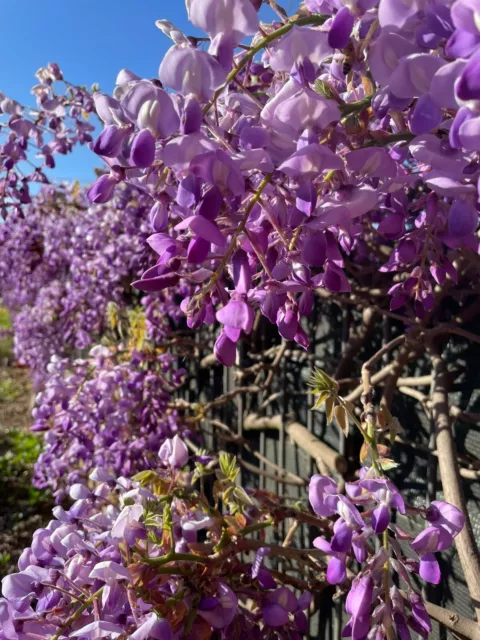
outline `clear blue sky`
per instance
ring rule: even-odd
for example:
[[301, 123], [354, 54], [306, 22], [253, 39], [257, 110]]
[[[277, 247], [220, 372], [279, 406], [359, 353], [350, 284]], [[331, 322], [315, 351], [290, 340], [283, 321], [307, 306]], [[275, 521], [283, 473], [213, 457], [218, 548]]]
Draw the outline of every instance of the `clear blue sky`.
[[[117, 73], [121, 68], [128, 68], [140, 76], [148, 78], [157, 76], [159, 64], [171, 41], [154, 26], [158, 18], [167, 18], [188, 34], [199, 35], [198, 31], [187, 24], [184, 0], [83, 0], [79, 3], [68, 0], [14, 0], [2, 3], [2, 16], [0, 22], [0, 41], [3, 55], [0, 70], [0, 91], [24, 104], [33, 104], [34, 100], [29, 91], [36, 82], [34, 75], [38, 68], [50, 62], [58, 62], [69, 82], [90, 86], [95, 82], [99, 83], [101, 90], [108, 93], [112, 91]], [[52, 176], [58, 179], [77, 179], [84, 183], [92, 182], [94, 167], [102, 164], [88, 148], [79, 148], [68, 157], [56, 156], [57, 166]], [[266, 21], [275, 15], [265, 6], [260, 17]], [[283, 5], [289, 10], [299, 5], [297, 0], [284, 0]]]

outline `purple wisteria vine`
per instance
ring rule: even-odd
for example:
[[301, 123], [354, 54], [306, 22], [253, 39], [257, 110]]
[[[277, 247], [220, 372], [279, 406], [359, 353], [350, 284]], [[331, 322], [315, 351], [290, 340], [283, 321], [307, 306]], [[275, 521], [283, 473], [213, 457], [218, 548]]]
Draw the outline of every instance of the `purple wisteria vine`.
[[[159, 80], [145, 80], [128, 71], [120, 71], [113, 97], [96, 92], [92, 98], [105, 128], [92, 147], [111, 167], [88, 191], [93, 202], [109, 201], [117, 184], [125, 180], [147, 191], [156, 201], [152, 210], [155, 234], [148, 241], [160, 258], [134, 285], [145, 292], [160, 291], [181, 282], [196, 283], [196, 292], [182, 303], [190, 326], [197, 327], [215, 317], [222, 326], [214, 351], [221, 362], [229, 366], [235, 361], [235, 345], [243, 334], [251, 333], [256, 308], [277, 327], [280, 335], [307, 348], [308, 342], [300, 320], [312, 312], [314, 291], [322, 288], [333, 294], [351, 291], [360, 273], [371, 266], [390, 279], [391, 311], [403, 310], [405, 320], [413, 324], [433, 309], [435, 288], [449, 279], [458, 282], [458, 253], [478, 254], [477, 203], [475, 44], [478, 33], [471, 4], [435, 2], [405, 6], [391, 0], [379, 2], [308, 2], [302, 14], [261, 28], [251, 0], [232, 3], [194, 1], [186, 3], [191, 23], [208, 34], [210, 44], [207, 52], [164, 19], [156, 24], [174, 41], [159, 68]], [[245, 37], [255, 34], [250, 47], [236, 49]]]
[[[206, 36], [193, 38], [164, 18], [156, 24], [172, 42], [153, 80], [123, 69], [112, 96], [65, 85], [65, 94], [53, 92], [63, 76], [55, 64], [39, 71], [38, 113], [5, 98], [0, 102], [7, 141], [1, 148], [4, 225], [0, 226], [0, 289], [3, 302], [12, 311], [17, 358], [30, 367], [41, 390], [36, 401], [33, 430], [42, 433], [44, 448], [35, 468], [34, 484], [55, 493], [54, 520], [38, 531], [19, 561], [19, 572], [3, 578], [0, 605], [0, 640], [47, 640], [112, 638], [297, 640], [307, 634], [322, 593], [330, 584], [344, 600], [346, 616], [342, 636], [360, 640], [429, 637], [432, 617], [463, 638], [479, 639], [478, 623], [429, 603], [422, 586], [442, 581], [437, 554], [456, 546], [475, 613], [480, 616], [480, 561], [461, 485], [461, 471], [451, 427], [456, 415], [478, 424], [480, 418], [448, 404], [452, 377], [444, 353], [451, 337], [474, 344], [480, 340], [468, 324], [478, 315], [479, 236], [478, 232], [480, 8], [476, 0], [307, 0], [292, 17], [274, 0], [265, 0], [279, 20], [262, 24], [257, 0], [185, 0], [189, 21]], [[321, 472], [306, 480], [261, 455], [226, 419], [218, 420], [214, 409], [258, 392], [265, 407], [272, 403], [271, 387], [291, 340], [309, 355], [307, 320], [329, 302], [362, 310], [362, 324], [345, 341], [333, 376], [311, 366], [310, 392], [329, 423], [335, 421], [343, 435], [361, 434], [360, 470], [322, 459], [330, 455], [310, 430], [274, 416], [252, 416], [286, 433], [314, 459]], [[388, 475], [397, 465], [390, 447], [404, 432], [392, 407], [396, 390], [417, 400], [429, 418], [444, 498], [411, 505]], [[200, 372], [215, 364], [198, 358], [205, 324], [213, 326], [215, 360], [233, 370], [244, 385], [209, 402], [183, 394], [185, 357], [194, 360]], [[67, 152], [86, 142], [107, 166], [85, 195], [78, 185], [45, 188], [31, 198], [28, 182], [47, 182], [46, 170], [54, 168], [53, 154]], [[263, 462], [259, 474], [299, 487], [299, 500], [241, 484], [244, 450]], [[237, 345], [249, 347], [263, 315], [275, 327], [277, 344], [244, 367]], [[355, 360], [379, 317], [395, 323], [396, 331], [348, 379]], [[208, 450], [206, 435], [213, 428], [240, 453]], [[431, 375], [402, 378], [403, 369], [422, 358], [431, 365]], [[43, 164], [26, 177], [21, 169], [35, 147]], [[313, 548], [300, 547], [295, 532], [314, 530]], [[87, 114], [96, 113], [105, 127], [95, 141]], [[385, 385], [379, 403], [373, 391], [381, 382]], [[415, 388], [430, 385], [428, 397]]]
[[1, 215], [5, 220], [12, 209], [22, 215], [23, 206], [31, 202], [31, 184], [49, 184], [48, 174], [55, 168], [55, 156], [70, 154], [77, 145], [87, 145], [93, 141], [92, 134], [96, 128], [89, 120], [89, 116], [95, 111], [91, 93], [84, 87], [73, 85], [65, 79], [57, 63], [50, 63], [45, 67], [40, 68], [36, 74], [38, 82], [31, 90], [36, 102], [36, 106], [25, 106], [0, 92], [0, 197]]
[[150, 251], [145, 242], [149, 228], [147, 215], [151, 200], [140, 192], [128, 188], [119, 192], [110, 205], [91, 206], [84, 193], [77, 185], [62, 187], [44, 186], [30, 204], [19, 213], [14, 211], [0, 228], [0, 258], [1, 298], [13, 316], [16, 356], [19, 362], [28, 365], [33, 371], [39, 384], [48, 376], [47, 366], [52, 356], [64, 356], [79, 353], [96, 343], [107, 330], [109, 305], [114, 304], [120, 309], [140, 303], [140, 298], [130, 287], [130, 281], [148, 265]]

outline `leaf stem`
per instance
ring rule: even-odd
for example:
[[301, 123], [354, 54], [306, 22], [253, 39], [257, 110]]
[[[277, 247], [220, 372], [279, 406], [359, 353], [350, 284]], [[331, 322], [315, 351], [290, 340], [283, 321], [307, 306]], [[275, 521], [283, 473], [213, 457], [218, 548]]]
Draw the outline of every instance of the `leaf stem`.
[[68, 619], [65, 624], [61, 627], [57, 633], [52, 636], [51, 640], [58, 640], [64, 633], [82, 614], [95, 600], [97, 598], [102, 594], [104, 588], [103, 586], [83, 602], [83, 603]]
[[237, 535], [244, 536], [254, 532], [262, 530], [274, 524], [274, 521], [271, 519], [254, 524], [250, 525], [238, 531]]
[[171, 562], [183, 561], [204, 564], [208, 563], [208, 559], [198, 555], [189, 553], [178, 553], [171, 551], [165, 555], [159, 558], [144, 558], [143, 561], [147, 564], [158, 566], [162, 566]]

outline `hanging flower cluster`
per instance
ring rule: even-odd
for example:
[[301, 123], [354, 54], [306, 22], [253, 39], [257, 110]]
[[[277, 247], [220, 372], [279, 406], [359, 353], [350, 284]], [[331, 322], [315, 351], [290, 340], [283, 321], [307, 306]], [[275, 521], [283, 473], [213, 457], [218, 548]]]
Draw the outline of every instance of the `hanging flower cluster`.
[[107, 312], [109, 303], [114, 303], [121, 309], [134, 304], [139, 295], [130, 286], [130, 281], [146, 267], [151, 252], [145, 242], [149, 227], [147, 214], [150, 204], [149, 197], [130, 187], [120, 190], [112, 202], [103, 206], [91, 206], [82, 190], [74, 185], [57, 188], [52, 186], [44, 187], [22, 214], [13, 212], [0, 228], [0, 296], [13, 317], [15, 340], [15, 354], [18, 361], [31, 367], [38, 385], [48, 377], [47, 364], [53, 355], [63, 357], [93, 345], [108, 328]]
[[47, 175], [50, 170], [55, 168], [55, 156], [69, 154], [77, 144], [84, 145], [93, 142], [92, 134], [96, 128], [88, 120], [90, 114], [94, 113], [94, 104], [90, 93], [85, 87], [75, 86], [64, 79], [62, 71], [56, 63], [51, 63], [37, 71], [36, 75], [38, 82], [31, 91], [36, 101], [36, 107], [26, 107], [0, 92], [0, 209], [0, 213], [5, 220], [9, 211], [21, 212], [24, 205], [31, 202], [30, 185], [34, 183], [45, 184], [49, 182]]
[[111, 475], [102, 467], [91, 470], [89, 485], [73, 484], [69, 491], [75, 503], [67, 510], [57, 505], [53, 511], [55, 519], [34, 534], [31, 547], [24, 550], [19, 562], [19, 572], [5, 577], [2, 582], [3, 597], [0, 601], [0, 637], [4, 640], [26, 640], [31, 637], [59, 640], [65, 638], [129, 637], [138, 640], [149, 638], [188, 640], [211, 637], [298, 640], [308, 627], [305, 611], [311, 603], [311, 593], [295, 594], [287, 586], [279, 586], [262, 562], [270, 550], [263, 546], [248, 563], [240, 558], [241, 542], [251, 529], [266, 524], [266, 516], [233, 481], [238, 471], [234, 459], [224, 455], [217, 471], [216, 487], [225, 508], [224, 514], [190, 483], [213, 471], [213, 460], [207, 456], [194, 456], [195, 473], [182, 468], [190, 461], [187, 448], [179, 436], [166, 440], [158, 452], [153, 470], [139, 474], [137, 481]]
[[129, 477], [136, 472], [150, 467], [159, 448], [166, 438], [171, 437], [183, 428], [175, 410], [168, 407], [173, 395], [183, 381], [185, 371], [177, 367], [173, 356], [167, 353], [160, 354], [146, 350], [129, 353], [119, 348], [109, 348], [98, 345], [91, 350], [89, 359], [75, 360], [53, 358], [48, 367], [48, 378], [44, 389], [37, 397], [32, 431], [44, 432], [44, 448], [35, 466], [33, 482], [37, 488], [51, 488], [59, 503], [72, 484], [87, 482], [91, 469], [98, 466], [117, 476]]
[[[145, 80], [123, 69], [112, 97], [97, 92], [92, 96], [105, 128], [91, 148], [112, 168], [88, 192], [94, 203], [110, 200], [116, 184], [125, 180], [146, 190], [155, 200], [152, 212], [155, 233], [148, 241], [160, 258], [134, 285], [145, 292], [161, 291], [183, 282], [196, 289], [181, 305], [192, 327], [215, 320], [223, 326], [214, 350], [221, 363], [233, 365], [237, 340], [251, 331], [255, 309], [277, 325], [280, 335], [305, 347], [309, 344], [300, 320], [312, 312], [314, 290], [323, 288], [334, 294], [351, 291], [358, 265], [373, 265], [380, 278], [390, 278], [391, 309], [422, 317], [434, 306], [434, 287], [458, 276], [453, 261], [461, 250], [477, 252], [478, 197], [476, 52], [480, 36], [474, 6], [467, 0], [404, 3], [393, 0], [308, 0], [302, 13], [280, 23], [258, 25], [257, 4], [249, 0], [187, 0], [190, 23], [208, 34], [208, 52], [202, 48], [202, 40], [187, 37], [166, 19], [156, 23], [174, 42], [159, 67], [159, 79]], [[243, 45], [246, 36], [253, 36], [250, 46]]]
[[[349, 420], [363, 433], [367, 464], [358, 481], [345, 484], [346, 495], [330, 477], [313, 476], [308, 490], [314, 514], [266, 491], [247, 491], [240, 485], [235, 458], [221, 452], [216, 459], [198, 448], [171, 402], [185, 375], [162, 345], [183, 313], [189, 329], [219, 323], [214, 355], [226, 366], [235, 364], [237, 343], [253, 329], [258, 311], [277, 327], [280, 337], [309, 347], [302, 321], [312, 313], [317, 289], [335, 298], [354, 289], [364, 271], [390, 293], [390, 308], [412, 323], [434, 309], [436, 288], [457, 279], [462, 257], [479, 253], [478, 232], [479, 19], [475, 1], [311, 0], [291, 19], [274, 3], [281, 20], [259, 25], [259, 0], [186, 0], [190, 22], [208, 37], [190, 38], [165, 19], [156, 24], [173, 42], [152, 81], [121, 70], [113, 96], [68, 87], [62, 97], [53, 92], [62, 75], [55, 64], [40, 72], [37, 115], [2, 97], [0, 108], [10, 116], [0, 156], [5, 175], [0, 184], [7, 224], [0, 226], [0, 294], [13, 315], [17, 357], [32, 368], [43, 387], [34, 410], [34, 430], [44, 434], [45, 447], [35, 468], [35, 486], [52, 488], [59, 503], [69, 495], [74, 505], [54, 508], [54, 521], [36, 533], [19, 561], [19, 572], [3, 579], [0, 607], [0, 640], [62, 640], [66, 637], [177, 640], [249, 637], [260, 640], [297, 640], [308, 631], [308, 613], [315, 609], [311, 596], [323, 581], [349, 588], [345, 607], [350, 619], [342, 634], [357, 640], [429, 635], [431, 623], [415, 579], [437, 584], [441, 578], [435, 554], [449, 548], [464, 526], [465, 516], [451, 504], [435, 501], [426, 508], [410, 507], [383, 471], [389, 468], [376, 441], [393, 427], [377, 433], [367, 380], [361, 419], [338, 393], [339, 385], [319, 371], [319, 401], [347, 432]], [[87, 141], [110, 168], [84, 194], [76, 187], [46, 188], [30, 203], [28, 181], [47, 181], [43, 169], [53, 166], [53, 153], [64, 153]], [[322, 529], [308, 553], [286, 538], [282, 546], [264, 543], [263, 530], [289, 519]], [[426, 528], [414, 538], [400, 528], [395, 514], [425, 519]], [[20, 170], [34, 144], [45, 164], [23, 179]], [[95, 110], [105, 127], [94, 142], [84, 115]], [[276, 558], [288, 559], [303, 578], [280, 571]]]
[[[363, 468], [360, 481], [346, 484], [346, 495], [340, 494], [337, 484], [329, 477], [318, 475], [312, 477], [309, 487], [309, 500], [316, 514], [324, 517], [339, 516], [334, 523], [332, 540], [328, 541], [322, 537], [317, 537], [312, 544], [330, 557], [326, 577], [330, 584], [341, 584], [347, 581], [347, 560], [353, 557], [362, 567], [353, 578], [346, 600], [346, 611], [351, 617], [341, 635], [360, 640], [366, 637], [391, 637], [394, 627], [399, 638], [410, 637], [410, 630], [426, 638], [432, 627], [421, 594], [416, 590], [411, 576], [417, 574], [426, 582], [437, 584], [441, 581], [440, 568], [434, 554], [449, 548], [464, 526], [466, 516], [447, 502], [433, 501], [428, 508], [407, 507], [401, 493], [389, 479], [376, 476], [373, 470]], [[393, 522], [396, 513], [423, 517], [428, 525], [415, 539]], [[373, 542], [376, 536], [380, 536], [378, 552]], [[399, 583], [406, 588], [406, 592], [400, 592]]]

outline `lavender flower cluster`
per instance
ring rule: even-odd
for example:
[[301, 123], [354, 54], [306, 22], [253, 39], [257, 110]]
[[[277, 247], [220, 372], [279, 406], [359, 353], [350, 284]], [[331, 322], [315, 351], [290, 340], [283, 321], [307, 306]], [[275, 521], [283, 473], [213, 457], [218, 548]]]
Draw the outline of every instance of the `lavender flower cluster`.
[[[180, 438], [176, 436], [160, 447], [154, 470], [140, 475], [141, 482], [111, 475], [100, 467], [92, 470], [90, 488], [82, 484], [73, 484], [69, 493], [75, 501], [68, 511], [58, 505], [54, 510], [54, 520], [34, 534], [31, 547], [26, 548], [19, 561], [19, 572], [5, 577], [2, 582], [3, 597], [0, 601], [0, 639], [5, 640], [26, 640], [31, 637], [53, 640], [68, 638], [94, 639], [98, 637], [170, 640], [190, 640], [214, 637], [228, 639], [239, 638], [298, 640], [308, 627], [306, 613], [312, 598], [308, 592], [296, 597], [290, 588], [278, 585], [262, 563], [270, 549], [262, 547], [251, 562], [243, 563], [233, 541], [247, 534], [247, 529], [233, 531], [230, 521], [191, 486], [192, 472], [180, 471], [189, 460], [188, 450]], [[194, 459], [196, 467], [206, 469], [212, 460], [204, 456]], [[251, 601], [248, 608], [240, 603], [247, 598]], [[236, 468], [223, 466], [227, 474]], [[249, 511], [256, 512], [252, 501]], [[229, 482], [224, 474], [221, 483]]]
[[0, 146], [0, 171], [6, 174], [0, 178], [0, 213], [5, 220], [10, 210], [21, 213], [24, 204], [31, 203], [30, 184], [35, 183], [45, 184], [49, 182], [47, 175], [50, 170], [55, 168], [55, 154], [67, 155], [78, 145], [85, 145], [93, 142], [92, 134], [96, 128], [87, 120], [94, 111], [94, 104], [90, 93], [85, 87], [75, 86], [64, 79], [62, 71], [56, 63], [51, 63], [37, 71], [36, 76], [39, 83], [30, 90], [36, 100], [36, 107], [26, 107], [0, 92], [0, 134], [2, 138]]
[[[216, 637], [226, 640], [243, 636], [260, 640], [297, 640], [308, 631], [307, 613], [313, 602], [309, 590], [297, 595], [287, 586], [290, 576], [270, 570], [262, 563], [274, 550], [267, 546], [250, 546], [247, 535], [273, 524], [276, 517], [235, 483], [238, 472], [234, 458], [222, 453], [218, 462], [203, 453], [190, 457], [184, 441], [177, 435], [162, 444], [149, 471], [140, 472], [133, 480], [108, 473], [102, 466], [91, 470], [88, 484], [73, 483], [69, 492], [74, 504], [67, 510], [57, 505], [54, 510], [54, 520], [34, 534], [31, 547], [24, 550], [19, 562], [19, 572], [3, 578], [0, 605], [0, 639], [5, 640], [80, 638], [88, 640], [100, 637], [169, 640], [188, 640]], [[427, 582], [439, 582], [438, 566], [433, 553], [448, 548], [466, 520], [458, 510], [444, 502], [435, 502], [421, 512], [429, 526], [413, 540], [390, 521], [392, 510], [412, 512], [391, 482], [364, 469], [362, 480], [347, 485], [347, 496], [341, 494], [332, 478], [314, 475], [308, 491], [314, 511], [323, 518], [338, 515], [330, 543], [320, 536], [313, 542], [328, 558], [327, 580], [334, 585], [347, 581], [346, 559], [352, 552], [362, 569], [351, 577], [346, 609], [351, 618], [341, 635], [358, 640], [369, 638], [390, 638], [394, 628], [400, 638], [410, 638], [410, 629], [425, 638], [432, 627], [420, 593], [415, 588], [409, 575], [418, 571]], [[201, 484], [198, 490], [195, 483], [215, 471], [214, 504], [209, 503]], [[399, 541], [410, 541], [410, 557], [406, 558]], [[241, 552], [257, 549], [254, 560], [242, 559]], [[394, 572], [406, 587], [404, 592], [391, 580]], [[376, 552], [374, 538], [383, 533], [383, 546]]]
[[86, 483], [93, 468], [98, 466], [117, 476], [129, 476], [149, 467], [163, 441], [182, 430], [182, 423], [174, 409], [169, 408], [169, 401], [183, 381], [184, 370], [177, 367], [173, 355], [145, 351], [129, 353], [121, 349], [97, 345], [91, 350], [89, 359], [72, 361], [54, 357], [48, 366], [48, 378], [43, 391], [37, 396], [32, 431], [44, 433], [44, 448], [35, 466], [33, 482], [37, 488], [51, 488], [59, 503], [73, 484]]
[[[19, 561], [19, 572], [3, 579], [0, 606], [0, 640], [90, 640], [101, 637], [170, 640], [249, 637], [260, 640], [297, 640], [308, 631], [308, 613], [315, 608], [312, 597], [325, 569], [327, 582], [349, 588], [345, 607], [350, 618], [342, 634], [355, 640], [427, 636], [432, 627], [416, 579], [437, 584], [442, 577], [435, 554], [449, 548], [464, 526], [465, 516], [451, 504], [437, 501], [424, 508], [408, 506], [379, 463], [376, 439], [358, 423], [374, 465], [341, 492], [333, 479], [314, 475], [308, 489], [312, 512], [287, 506], [281, 498], [241, 488], [235, 459], [227, 454], [190, 456], [186, 444], [197, 449], [170, 401], [185, 373], [163, 349], [155, 349], [183, 312], [191, 329], [217, 321], [222, 327], [214, 351], [224, 365], [235, 363], [237, 342], [252, 331], [257, 310], [276, 325], [282, 338], [309, 347], [301, 319], [312, 314], [315, 291], [321, 287], [334, 296], [351, 291], [359, 267], [371, 268], [390, 284], [391, 310], [402, 310], [413, 322], [434, 308], [434, 288], [457, 278], [458, 256], [478, 251], [479, 22], [476, 0], [306, 0], [304, 9], [290, 19], [275, 2], [281, 22], [259, 25], [259, 0], [186, 0], [190, 22], [209, 36], [204, 39], [188, 37], [165, 19], [156, 24], [173, 42], [152, 81], [121, 70], [113, 96], [68, 88], [64, 97], [52, 92], [62, 73], [53, 64], [40, 73], [38, 122], [27, 119], [26, 110], [5, 99], [0, 106], [9, 115], [7, 141], [0, 154], [7, 175], [0, 184], [8, 223], [0, 228], [0, 294], [13, 313], [17, 356], [31, 367], [44, 387], [37, 399], [34, 430], [44, 433], [45, 447], [35, 468], [35, 485], [53, 489], [59, 503], [69, 494], [72, 507], [55, 506], [53, 522], [36, 533]], [[47, 180], [41, 167], [25, 181], [18, 178], [28, 145], [38, 145], [46, 168], [53, 166], [52, 154], [92, 140], [82, 112], [96, 112], [106, 126], [91, 148], [110, 168], [88, 191], [91, 207], [77, 187], [46, 188], [30, 203], [28, 180]], [[263, 531], [289, 518], [321, 527], [324, 535], [315, 539], [315, 555], [293, 547], [264, 544]], [[309, 582], [267, 567], [263, 559], [276, 554], [307, 570]], [[428, 526], [416, 538], [399, 528], [395, 513], [424, 519]], [[130, 285], [136, 277], [135, 288], [148, 294], [140, 311]], [[213, 479], [212, 495], [205, 493], [205, 477]], [[84, 358], [73, 355], [100, 341]], [[53, 138], [49, 147], [42, 138], [45, 126]], [[152, 267], [150, 248], [160, 257]], [[66, 107], [75, 125], [66, 125]]]
[[[160, 258], [134, 285], [145, 292], [160, 291], [184, 282], [195, 291], [181, 305], [192, 328], [217, 319], [222, 326], [214, 351], [222, 364], [233, 365], [237, 340], [251, 331], [256, 308], [276, 326], [280, 335], [305, 347], [309, 344], [300, 320], [312, 312], [314, 291], [321, 287], [334, 294], [351, 291], [358, 265], [370, 266], [390, 280], [391, 310], [404, 309], [407, 318], [423, 317], [434, 305], [434, 288], [457, 276], [454, 260], [461, 251], [478, 253], [478, 142], [479, 130], [477, 72], [480, 35], [476, 3], [470, 0], [402, 2], [393, 0], [307, 0], [303, 11], [289, 19], [279, 10], [283, 22], [259, 25], [259, 1], [187, 0], [189, 21], [207, 34], [208, 52], [202, 48], [202, 39], [187, 36], [166, 19], [156, 23], [174, 42], [159, 67], [159, 79], [142, 79], [126, 69], [119, 73], [113, 97], [98, 92], [92, 97], [105, 128], [91, 148], [109, 164], [110, 173], [99, 178], [88, 193], [93, 202], [106, 202], [111, 198], [116, 184], [126, 181], [147, 191], [155, 200], [152, 211], [155, 233], [148, 241]], [[253, 36], [249, 47], [243, 44], [246, 36]]]
[[[438, 584], [441, 579], [440, 568], [434, 554], [448, 549], [465, 524], [465, 516], [451, 504], [434, 500], [428, 508], [407, 507], [401, 494], [390, 480], [376, 476], [373, 470], [362, 469], [361, 481], [346, 484], [346, 495], [341, 495], [337, 485], [331, 478], [319, 475], [313, 476], [309, 486], [309, 500], [316, 514], [325, 517], [338, 515], [333, 528], [334, 535], [330, 541], [318, 536], [313, 543], [315, 547], [325, 552], [330, 557], [326, 577], [330, 584], [341, 584], [347, 580], [347, 560], [353, 557], [362, 567], [353, 578], [346, 600], [346, 611], [351, 617], [341, 635], [355, 639], [392, 637], [394, 627], [398, 638], [410, 638], [410, 630], [422, 637], [427, 637], [432, 628], [421, 594], [416, 590], [411, 576], [417, 574], [427, 583]], [[413, 538], [391, 520], [395, 513], [422, 516], [428, 525], [420, 534]], [[379, 535], [381, 543], [377, 552], [371, 542]], [[407, 590], [401, 593], [400, 584]]]
[[145, 242], [148, 232], [148, 211], [150, 203], [149, 197], [130, 187], [119, 191], [116, 197], [109, 205], [91, 206], [82, 191], [75, 185], [61, 187], [45, 186], [20, 213], [13, 212], [0, 227], [0, 296], [13, 317], [15, 341], [15, 354], [19, 362], [28, 365], [33, 372], [37, 385], [42, 384], [48, 376], [47, 365], [53, 355], [64, 357], [94, 345], [108, 328], [107, 312], [109, 303], [114, 303], [121, 309], [134, 304], [139, 295], [129, 287], [131, 280], [144, 269], [149, 260], [149, 249]]

